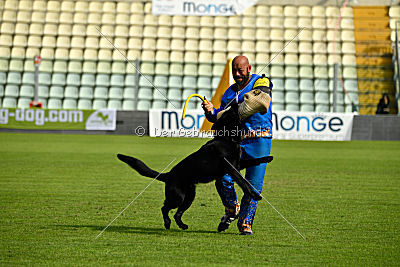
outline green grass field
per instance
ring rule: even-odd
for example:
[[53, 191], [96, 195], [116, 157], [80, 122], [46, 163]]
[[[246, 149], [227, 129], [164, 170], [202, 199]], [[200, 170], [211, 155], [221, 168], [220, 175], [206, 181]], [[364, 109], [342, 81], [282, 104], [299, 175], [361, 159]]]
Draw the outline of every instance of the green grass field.
[[275, 160], [268, 166], [263, 195], [307, 237], [305, 242], [264, 200], [259, 203], [252, 236], [239, 236], [235, 224], [225, 233], [217, 233], [216, 228], [224, 211], [213, 183], [198, 185], [196, 198], [191, 208], [184, 214], [183, 219], [189, 226], [188, 231], [182, 231], [173, 223], [170, 230], [164, 230], [160, 210], [164, 198], [163, 183], [155, 182], [95, 241], [96, 236], [151, 180], [141, 176], [116, 159], [116, 153], [124, 153], [137, 156], [156, 169], [161, 170], [176, 156], [174, 164], [205, 143], [204, 139], [185, 139], [118, 136], [0, 133], [0, 265], [64, 265], [121, 264], [144, 265], [303, 265], [398, 265], [400, 261], [400, 142], [321, 142], [273, 141], [272, 150]]

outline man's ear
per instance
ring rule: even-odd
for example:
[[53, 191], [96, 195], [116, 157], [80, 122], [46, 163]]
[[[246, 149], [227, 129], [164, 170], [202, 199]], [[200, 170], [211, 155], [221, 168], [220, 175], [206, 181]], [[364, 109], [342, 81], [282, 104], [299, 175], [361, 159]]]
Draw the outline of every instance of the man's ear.
[[251, 70], [251, 65], [249, 63], [248, 67], [248, 71], [250, 74]]

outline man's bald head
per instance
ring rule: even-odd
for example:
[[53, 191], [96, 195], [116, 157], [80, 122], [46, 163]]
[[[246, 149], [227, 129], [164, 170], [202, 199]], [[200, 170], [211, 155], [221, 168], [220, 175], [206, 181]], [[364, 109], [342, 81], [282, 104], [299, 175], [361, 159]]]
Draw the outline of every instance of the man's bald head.
[[251, 65], [250, 65], [247, 57], [242, 55], [239, 55], [234, 58], [232, 62], [232, 74], [235, 81], [239, 86], [240, 88], [241, 89], [246, 86], [250, 79], [250, 77]]

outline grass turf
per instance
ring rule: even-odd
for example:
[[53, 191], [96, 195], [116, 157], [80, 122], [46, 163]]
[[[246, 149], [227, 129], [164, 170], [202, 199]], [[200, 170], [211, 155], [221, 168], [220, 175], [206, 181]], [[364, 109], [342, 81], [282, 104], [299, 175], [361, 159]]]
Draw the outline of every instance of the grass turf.
[[187, 231], [179, 230], [174, 221], [170, 230], [164, 230], [160, 210], [164, 198], [163, 183], [155, 182], [95, 241], [97, 235], [151, 180], [140, 176], [115, 158], [118, 152], [137, 156], [157, 170], [161, 170], [175, 157], [173, 165], [203, 144], [205, 139], [187, 139], [116, 136], [0, 133], [0, 261], [2, 265], [31, 264], [70, 265], [107, 264], [160, 265], [271, 265], [281, 264], [300, 265], [397, 265], [400, 261], [400, 142], [321, 142], [273, 141], [272, 150], [275, 160], [268, 166], [263, 195], [307, 237], [305, 242], [264, 200], [259, 203], [252, 236], [239, 236], [235, 224], [224, 233], [217, 233], [216, 228], [224, 211], [213, 183], [198, 185], [196, 198], [191, 208], [184, 215], [182, 220], [190, 226]]

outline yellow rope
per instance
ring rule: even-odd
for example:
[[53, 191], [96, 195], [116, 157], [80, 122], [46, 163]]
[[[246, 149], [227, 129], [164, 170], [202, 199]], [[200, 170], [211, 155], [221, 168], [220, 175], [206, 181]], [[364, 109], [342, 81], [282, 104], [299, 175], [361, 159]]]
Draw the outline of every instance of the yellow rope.
[[185, 116], [187, 105], [189, 101], [192, 97], [197, 97], [199, 98], [204, 102], [208, 101], [200, 95], [198, 94], [191, 94], [187, 99], [185, 103], [182, 115], [182, 119], [186, 118], [185, 117]]

